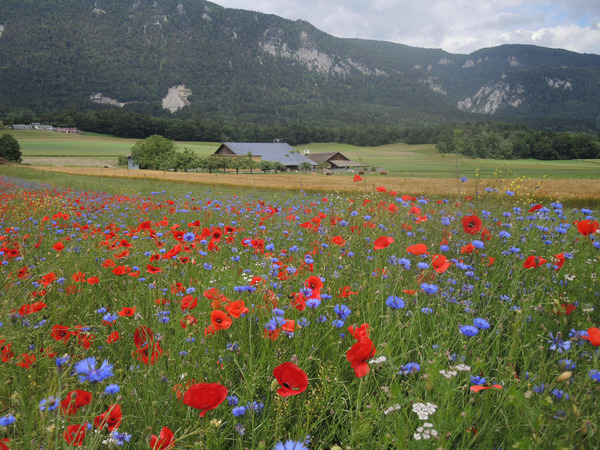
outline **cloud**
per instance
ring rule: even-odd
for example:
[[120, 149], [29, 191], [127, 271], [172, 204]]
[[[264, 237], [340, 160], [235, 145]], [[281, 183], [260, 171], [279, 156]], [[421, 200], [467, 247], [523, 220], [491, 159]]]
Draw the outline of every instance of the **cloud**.
[[257, 0], [249, 5], [247, 0], [216, 0], [219, 5], [273, 14], [292, 20], [303, 19], [323, 31], [338, 37], [384, 40], [418, 47], [440, 48], [453, 53], [469, 53], [481, 48], [512, 43], [529, 44], [570, 50], [579, 52], [600, 54], [600, 0], [529, 0], [483, 0], [476, 2], [469, 0], [423, 0], [416, 2], [409, 0], [304, 0]]

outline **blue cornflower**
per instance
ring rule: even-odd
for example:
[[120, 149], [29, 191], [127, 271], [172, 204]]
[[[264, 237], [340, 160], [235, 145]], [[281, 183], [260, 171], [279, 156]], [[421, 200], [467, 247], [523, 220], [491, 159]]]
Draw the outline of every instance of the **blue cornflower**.
[[484, 242], [483, 242], [479, 240], [473, 240], [472, 243], [473, 247], [474, 247], [477, 249], [483, 249], [485, 246]]
[[334, 307], [334, 311], [342, 321], [346, 319], [351, 313], [351, 310], [346, 305], [340, 304], [336, 304]]
[[316, 308], [320, 305], [321, 301], [319, 299], [315, 298], [309, 298], [306, 302], [306, 306], [310, 308]]
[[39, 407], [40, 411], [51, 411], [56, 410], [60, 403], [60, 399], [53, 397], [55, 396], [51, 396], [46, 399], [42, 399], [39, 403]]
[[227, 400], [229, 405], [234, 406], [238, 404], [239, 402], [239, 401], [238, 397], [234, 395], [229, 395], [231, 396], [227, 396]]
[[433, 294], [437, 292], [439, 288], [435, 284], [423, 283], [422, 283], [420, 287], [428, 294]]
[[188, 232], [184, 234], [183, 239], [184, 241], [189, 242], [193, 242], [196, 238], [196, 234], [192, 232]]
[[400, 367], [400, 372], [399, 370], [398, 374], [407, 374], [416, 373], [420, 371], [420, 366], [418, 363], [414, 362], [410, 362]]
[[488, 321], [482, 318], [476, 318], [473, 321], [473, 323], [477, 328], [482, 329], [489, 329], [490, 327], [490, 325]]
[[463, 176], [464, 177], [460, 177], [460, 181], [463, 182], [463, 183], [468, 181], [468, 178]]
[[478, 334], [479, 330], [477, 327], [469, 325], [465, 325], [460, 327], [460, 332], [464, 335], [468, 337], [470, 337], [474, 336]]
[[548, 350], [557, 351], [560, 353], [564, 352], [569, 350], [571, 346], [571, 341], [564, 341], [558, 337], [559, 336], [555, 337], [554, 336], [552, 332], [550, 332], [550, 339], [547, 341], [551, 344]]
[[88, 357], [74, 365], [74, 368], [79, 377], [80, 384], [86, 381], [93, 382], [100, 382], [114, 375], [112, 371], [113, 365], [109, 364], [105, 359], [100, 368], [96, 369], [97, 360], [93, 357]]
[[486, 383], [486, 379], [484, 377], [480, 376], [473, 376], [473, 374], [470, 378], [470, 382], [476, 385], [482, 385]]
[[339, 328], [345, 327], [344, 326], [344, 321], [339, 319], [334, 319], [332, 323], [334, 327]]
[[16, 421], [16, 419], [13, 415], [9, 414], [0, 418], [0, 426], [6, 427]]
[[132, 436], [130, 434], [122, 433], [118, 431], [113, 431], [110, 435], [111, 439], [112, 439], [114, 444], [120, 446], [124, 445], [125, 442], [129, 442]]
[[392, 295], [391, 295], [387, 297], [385, 304], [389, 307], [393, 309], [400, 309], [405, 307], [405, 303], [403, 299], [399, 297]]
[[111, 385], [107, 385], [104, 391], [107, 394], [114, 394], [120, 391], [120, 387], [118, 385], [114, 384], [109, 384]]
[[288, 440], [284, 443], [285, 442], [278, 442], [273, 449], [274, 450], [310, 450], [305, 446], [303, 442], [297, 441]]
[[434, 312], [432, 308], [428, 307], [423, 307], [422, 309], [421, 307], [421, 312], [425, 314], [432, 314]]
[[596, 382], [600, 382], [600, 371], [592, 369], [589, 373], [589, 377], [594, 381]]
[[232, 409], [232, 414], [236, 417], [238, 417], [244, 415], [246, 411], [246, 407], [242, 406], [237, 406]]
[[557, 400], [561, 400], [563, 397], [567, 400], [570, 398], [568, 394], [565, 394], [563, 390], [555, 389], [551, 392], [553, 396], [557, 398]]

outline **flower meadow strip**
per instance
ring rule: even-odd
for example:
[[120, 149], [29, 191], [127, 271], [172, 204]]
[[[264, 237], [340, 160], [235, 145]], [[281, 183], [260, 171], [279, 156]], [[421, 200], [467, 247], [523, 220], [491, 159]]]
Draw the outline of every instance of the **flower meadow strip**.
[[0, 375], [0, 448], [120, 447], [166, 449], [177, 448], [411, 448], [429, 444], [444, 448], [544, 447], [548, 441], [563, 446], [599, 447], [600, 417], [597, 401], [600, 388], [600, 289], [597, 278], [600, 243], [596, 213], [585, 208], [565, 210], [560, 203], [528, 204], [512, 193], [499, 200], [416, 198], [381, 186], [368, 194], [255, 194], [219, 195], [200, 189], [178, 199], [165, 190], [148, 196], [76, 191], [0, 177]]

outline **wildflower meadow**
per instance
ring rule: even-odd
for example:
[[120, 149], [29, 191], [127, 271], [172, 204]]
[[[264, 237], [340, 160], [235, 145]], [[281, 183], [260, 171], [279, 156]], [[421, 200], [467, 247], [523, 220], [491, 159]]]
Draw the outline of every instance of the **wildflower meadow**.
[[478, 197], [415, 197], [383, 185], [372, 192], [274, 192], [243, 189], [221, 192], [193, 185], [186, 194], [172, 193], [170, 183], [151, 193], [121, 193], [74, 189], [0, 176], [0, 449], [107, 448], [307, 449], [412, 448], [600, 448], [600, 364], [600, 287], [597, 277], [600, 247], [598, 215], [592, 209], [565, 207], [555, 200], [534, 200], [503, 189], [488, 189]]

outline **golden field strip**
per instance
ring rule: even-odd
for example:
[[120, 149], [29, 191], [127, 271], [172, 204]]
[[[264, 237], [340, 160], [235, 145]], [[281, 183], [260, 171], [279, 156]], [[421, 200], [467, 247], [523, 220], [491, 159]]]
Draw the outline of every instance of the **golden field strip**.
[[252, 174], [177, 172], [169, 172], [145, 170], [132, 170], [117, 168], [85, 167], [32, 166], [31, 169], [78, 175], [121, 178], [171, 181], [194, 184], [239, 186], [280, 190], [301, 189], [308, 191], [357, 191], [372, 192], [381, 185], [402, 195], [478, 196], [489, 195], [485, 188], [497, 189], [499, 194], [505, 195], [506, 190], [514, 192], [516, 196], [526, 196], [532, 199], [540, 198], [557, 200], [572, 199], [600, 199], [600, 180], [572, 179], [555, 180], [513, 179], [470, 179], [466, 184], [456, 179], [444, 178], [406, 178], [366, 173], [363, 181], [354, 182], [352, 177], [346, 176], [326, 175], [314, 173], [302, 174]]

